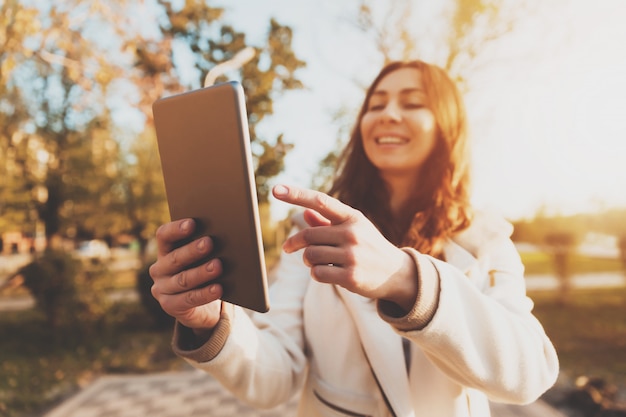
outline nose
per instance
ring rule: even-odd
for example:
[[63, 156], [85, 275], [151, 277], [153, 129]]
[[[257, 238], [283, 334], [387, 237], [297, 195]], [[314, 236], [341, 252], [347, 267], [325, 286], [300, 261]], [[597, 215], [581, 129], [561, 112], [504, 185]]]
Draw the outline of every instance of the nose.
[[380, 112], [380, 117], [381, 121], [390, 122], [399, 122], [402, 118], [401, 110], [397, 103], [390, 101], [385, 107], [381, 113]]

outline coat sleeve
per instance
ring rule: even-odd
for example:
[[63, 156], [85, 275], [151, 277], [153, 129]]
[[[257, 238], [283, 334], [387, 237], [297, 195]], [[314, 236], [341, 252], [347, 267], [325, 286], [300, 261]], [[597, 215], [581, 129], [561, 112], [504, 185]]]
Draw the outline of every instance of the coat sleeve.
[[532, 313], [533, 303], [526, 295], [522, 262], [508, 232], [493, 233], [486, 239], [482, 235], [479, 245], [472, 248], [481, 264], [480, 271], [488, 276], [479, 281], [489, 285], [479, 285], [458, 268], [447, 263], [416, 252], [414, 258], [418, 264], [429, 263], [435, 268], [418, 266], [419, 271], [426, 271], [430, 274], [419, 279], [439, 280], [439, 300], [431, 320], [424, 326], [411, 327], [409, 318], [394, 318], [380, 315], [393, 325], [400, 334], [414, 342], [436, 366], [459, 384], [483, 391], [492, 401], [523, 404], [534, 401], [554, 384], [558, 375], [559, 367], [556, 351], [540, 323]]
[[[270, 274], [270, 279], [273, 283], [270, 287], [270, 310], [266, 313], [252, 313], [239, 307], [224, 303], [222, 318], [214, 336], [205, 345], [188, 349], [183, 341], [185, 332], [178, 328], [175, 333], [173, 343], [175, 352], [193, 366], [210, 374], [238, 398], [256, 408], [270, 408], [290, 400], [304, 382], [306, 362], [302, 324], [302, 308], [304, 295], [309, 281], [306, 269], [302, 268], [301, 252], [293, 254], [283, 254], [280, 261]], [[198, 351], [211, 353], [198, 356]]]

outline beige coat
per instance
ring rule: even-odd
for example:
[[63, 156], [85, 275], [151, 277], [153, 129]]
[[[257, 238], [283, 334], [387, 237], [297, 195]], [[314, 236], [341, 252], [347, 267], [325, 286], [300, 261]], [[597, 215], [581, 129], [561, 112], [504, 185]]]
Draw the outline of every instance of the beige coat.
[[[445, 249], [446, 263], [408, 249], [415, 261], [422, 281], [435, 284], [423, 288], [424, 293], [433, 292], [437, 304], [429, 305], [427, 301], [418, 301], [412, 315], [397, 320], [385, 315], [377, 303], [336, 287], [312, 281], [299, 253], [284, 255], [274, 273], [277, 279], [270, 292], [270, 313], [250, 315], [239, 307], [227, 306], [213, 338], [206, 344], [195, 349], [185, 346], [186, 330], [178, 326], [174, 338], [175, 351], [196, 367], [210, 373], [239, 398], [257, 407], [270, 408], [300, 394], [299, 416], [391, 416], [373, 374], [372, 368], [397, 417], [489, 416], [488, 400], [522, 404], [534, 401], [554, 383], [558, 374], [558, 362], [554, 347], [531, 312], [533, 303], [526, 297], [522, 263], [509, 237], [512, 229], [508, 223], [479, 215], [470, 228], [448, 243]], [[410, 359], [407, 364], [403, 350], [403, 337], [410, 341]], [[434, 308], [433, 318], [423, 324], [424, 311]]]

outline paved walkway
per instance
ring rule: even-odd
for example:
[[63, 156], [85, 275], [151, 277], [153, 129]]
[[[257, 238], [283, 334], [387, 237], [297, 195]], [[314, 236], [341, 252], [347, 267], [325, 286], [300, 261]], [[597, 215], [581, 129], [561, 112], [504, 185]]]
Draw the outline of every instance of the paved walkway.
[[264, 411], [258, 411], [244, 405], [221, 387], [218, 382], [203, 372], [194, 370], [143, 375], [103, 376], [76, 395], [43, 416], [48, 417], [210, 417], [283, 417], [295, 415], [296, 400], [276, 409]]
[[[192, 370], [144, 375], [126, 375], [101, 377], [76, 395], [47, 413], [43, 417], [223, 417], [288, 417], [296, 415], [297, 398], [278, 408], [263, 411], [255, 410], [241, 403], [225, 390], [210, 376], [200, 371]], [[526, 406], [513, 406], [498, 404], [492, 404], [492, 417], [566, 417], [541, 401]]]
[[[84, 389], [41, 417], [206, 417], [287, 417], [295, 415], [297, 397], [287, 404], [272, 410], [260, 411], [248, 407], [237, 400], [208, 375], [196, 370], [152, 374], [132, 375], [113, 375], [100, 377]], [[562, 413], [552, 408], [542, 400], [527, 406], [517, 406], [498, 404], [492, 404], [492, 417], [566, 417]], [[575, 287], [619, 287], [625, 285], [626, 280], [622, 274], [594, 274], [574, 277], [573, 282]], [[527, 278], [527, 285], [530, 290], [555, 288], [559, 283], [551, 276], [536, 276]], [[19, 310], [33, 307], [32, 299], [28, 297], [16, 299], [0, 299], [0, 310]], [[123, 293], [118, 296], [132, 298], [137, 294]]]

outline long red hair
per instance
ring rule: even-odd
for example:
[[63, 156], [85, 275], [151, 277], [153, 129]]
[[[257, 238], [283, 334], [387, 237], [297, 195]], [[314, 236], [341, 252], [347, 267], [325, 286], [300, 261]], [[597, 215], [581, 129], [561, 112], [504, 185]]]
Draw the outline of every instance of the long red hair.
[[[461, 95], [457, 87], [444, 70], [434, 65], [417, 60], [408, 62], [400, 61], [390, 63], [381, 70], [369, 88], [359, 113], [349, 141], [339, 159], [337, 174], [329, 193], [349, 205], [362, 211], [390, 241], [399, 246], [408, 246], [436, 257], [442, 257], [442, 246], [448, 238], [468, 227], [471, 221], [471, 212], [469, 198], [470, 179], [466, 113]], [[360, 126], [371, 96], [378, 84], [387, 74], [402, 68], [414, 68], [420, 71], [429, 109], [433, 112], [437, 125], [437, 138], [435, 147], [419, 173], [420, 185], [400, 215], [393, 216], [389, 205], [388, 190], [377, 170], [366, 157], [363, 147]]]

